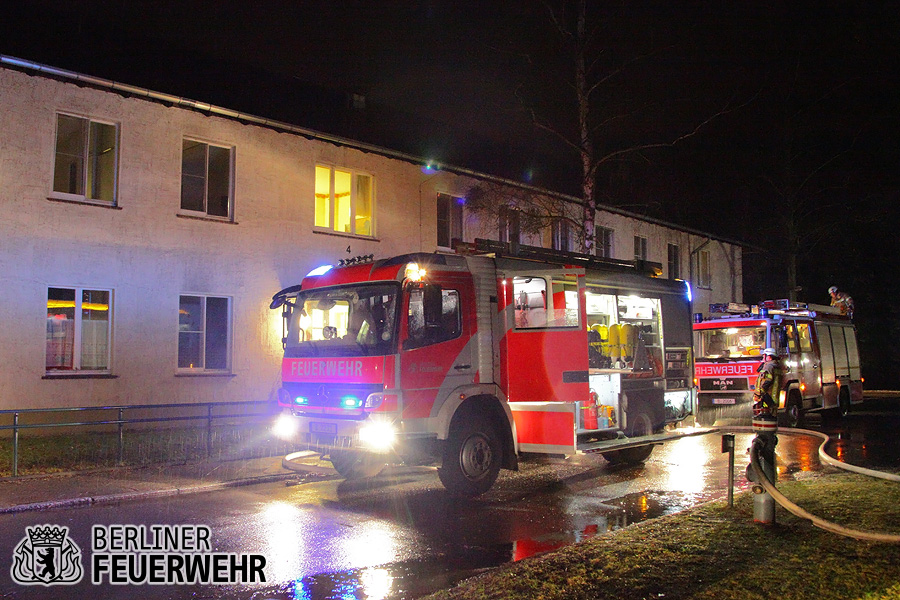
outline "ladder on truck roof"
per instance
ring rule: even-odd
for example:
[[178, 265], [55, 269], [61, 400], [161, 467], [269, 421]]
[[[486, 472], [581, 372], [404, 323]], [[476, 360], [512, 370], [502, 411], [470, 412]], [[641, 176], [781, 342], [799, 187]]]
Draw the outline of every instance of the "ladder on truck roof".
[[631, 261], [602, 257], [581, 253], [563, 251], [515, 243], [509, 243], [477, 238], [474, 243], [457, 242], [454, 246], [454, 250], [460, 254], [479, 254], [538, 261], [555, 264], [577, 266], [627, 272], [638, 273], [656, 278], [663, 273], [661, 263], [639, 260]]
[[755, 305], [751, 306], [744, 304], [731, 303], [725, 304], [709, 304], [710, 313], [726, 313], [726, 316], [719, 318], [744, 317], [748, 316], [757, 317], [763, 316], [763, 310], [768, 315], [795, 316], [813, 317], [822, 314], [847, 317], [836, 307], [817, 304], [796, 302], [784, 299], [762, 301]]

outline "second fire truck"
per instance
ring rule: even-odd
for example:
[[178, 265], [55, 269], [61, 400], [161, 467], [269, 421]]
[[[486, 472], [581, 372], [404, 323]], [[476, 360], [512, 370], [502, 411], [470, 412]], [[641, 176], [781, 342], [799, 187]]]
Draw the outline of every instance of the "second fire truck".
[[273, 297], [272, 308], [282, 308], [286, 329], [280, 404], [302, 439], [328, 456], [338, 472], [348, 478], [376, 475], [387, 461], [420, 464], [436, 461], [441, 482], [457, 495], [474, 496], [490, 489], [501, 468], [516, 469], [519, 457], [526, 453], [564, 455], [596, 451], [612, 462], [641, 462], [651, 454], [653, 434], [690, 414], [693, 404], [690, 299], [686, 282], [655, 278], [658, 266], [520, 246], [513, 257], [507, 245], [479, 240], [469, 254], [409, 254], [383, 260], [349, 260], [351, 264], [318, 270]]
[[782, 372], [778, 390], [772, 395], [779, 404], [779, 418], [786, 426], [797, 427], [806, 411], [832, 409], [843, 415], [863, 399], [863, 384], [855, 327], [849, 318], [833, 307], [776, 300], [753, 306], [735, 304], [710, 306], [710, 311], [720, 315], [694, 323], [696, 379], [699, 387], [697, 419], [703, 424], [711, 424], [718, 418], [749, 418], [758, 368], [763, 359], [762, 350], [773, 347], [781, 358]]

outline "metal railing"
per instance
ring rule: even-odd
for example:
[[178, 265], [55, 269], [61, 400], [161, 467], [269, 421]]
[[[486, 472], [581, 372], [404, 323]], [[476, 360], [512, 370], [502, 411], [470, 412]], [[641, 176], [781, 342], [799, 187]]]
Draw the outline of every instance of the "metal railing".
[[[128, 405], [0, 410], [0, 418], [6, 415], [12, 415], [12, 425], [0, 425], [0, 431], [13, 430], [12, 477], [18, 477], [19, 447], [19, 434], [21, 430], [64, 427], [84, 427], [110, 425], [117, 425], [117, 464], [124, 463], [124, 446], [125, 426], [131, 424], [159, 423], [198, 420], [206, 420], [206, 433], [205, 437], [207, 458], [211, 455], [213, 422], [218, 419], [236, 419], [272, 416], [277, 412], [277, 404], [273, 402], [259, 401], [239, 402], [186, 403], [176, 404]], [[92, 420], [58, 421], [34, 423], [21, 423], [21, 416], [53, 413], [68, 414], [82, 414], [87, 412], [115, 412], [116, 418]], [[126, 412], [169, 410], [173, 409], [186, 410], [198, 410], [199, 414], [157, 417], [126, 418]], [[227, 407], [232, 410], [238, 406], [249, 408], [259, 407], [266, 410], [259, 412], [227, 412], [220, 414], [215, 410]]]

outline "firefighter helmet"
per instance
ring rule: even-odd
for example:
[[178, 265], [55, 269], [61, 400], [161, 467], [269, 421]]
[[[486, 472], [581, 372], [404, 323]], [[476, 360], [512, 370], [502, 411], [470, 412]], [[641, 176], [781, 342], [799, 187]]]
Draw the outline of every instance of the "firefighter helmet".
[[837, 293], [838, 289], [836, 286], [832, 286], [828, 288], [828, 290], [829, 294], [833, 294]]
[[762, 354], [768, 356], [773, 356], [773, 357], [777, 356], [777, 354], [774, 348], [768, 347], [763, 350]]

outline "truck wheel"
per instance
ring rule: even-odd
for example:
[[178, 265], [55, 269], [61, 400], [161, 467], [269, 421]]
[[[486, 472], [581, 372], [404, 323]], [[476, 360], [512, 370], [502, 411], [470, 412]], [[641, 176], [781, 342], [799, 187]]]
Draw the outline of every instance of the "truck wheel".
[[799, 396], [796, 392], [791, 392], [785, 408], [784, 419], [786, 426], [790, 428], [796, 428], [801, 426], [803, 422], [803, 413], [801, 400]]
[[488, 491], [498, 476], [502, 460], [502, 453], [499, 436], [494, 426], [484, 417], [470, 417], [453, 424], [444, 448], [441, 467], [437, 471], [442, 483], [451, 494], [466, 497], [474, 497]]
[[[602, 456], [611, 464], [629, 464], [631, 465], [643, 463], [652, 453], [654, 445], [648, 445], [601, 453]], [[639, 412], [632, 415], [628, 415], [628, 426], [627, 433], [628, 437], [641, 437], [653, 434], [653, 428], [649, 416], [643, 412]]]
[[849, 390], [847, 387], [842, 387], [839, 398], [839, 411], [841, 417], [847, 417], [851, 410], [851, 406]]
[[635, 465], [642, 463], [648, 459], [652, 453], [654, 445], [647, 445], [645, 446], [601, 453], [602, 456], [612, 465], [624, 464]]
[[378, 456], [370, 453], [341, 449], [343, 450], [335, 450], [330, 453], [330, 460], [336, 471], [347, 480], [362, 479], [376, 476], [383, 470], [386, 465], [384, 460]]
[[645, 412], [639, 412], [632, 415], [628, 415], [628, 426], [627, 433], [628, 437], [638, 437], [650, 435], [653, 433], [653, 429], [650, 418]]

